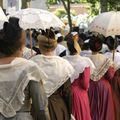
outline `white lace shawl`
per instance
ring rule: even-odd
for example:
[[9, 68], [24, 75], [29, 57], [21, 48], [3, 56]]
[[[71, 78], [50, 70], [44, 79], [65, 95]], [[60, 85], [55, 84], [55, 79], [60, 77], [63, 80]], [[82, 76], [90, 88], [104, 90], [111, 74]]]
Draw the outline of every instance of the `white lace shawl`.
[[[114, 63], [115, 70], [118, 70], [120, 67], [120, 53], [119, 52], [115, 52]], [[112, 61], [113, 57], [113, 53], [111, 52], [106, 52], [105, 55], [106, 57], [111, 59]]]
[[43, 81], [43, 86], [44, 84], [45, 91], [47, 95], [48, 98], [51, 95], [61, 86], [69, 79], [67, 78], [70, 78], [74, 72], [74, 70], [70, 63], [66, 60], [64, 60], [64, 59], [57, 56], [52, 56], [36, 55], [38, 56], [34, 56], [34, 57], [30, 59], [37, 63], [40, 68], [47, 74], [48, 78], [46, 81]]
[[42, 79], [45, 79], [45, 77], [42, 71], [38, 68], [36, 64], [31, 61], [26, 60], [22, 58], [17, 58], [10, 63], [11, 64], [0, 65], [0, 113], [7, 118], [12, 117], [16, 115], [16, 111], [19, 111], [21, 108], [23, 104], [24, 98], [25, 100], [24, 90], [28, 84], [30, 80], [38, 81]]
[[100, 80], [105, 74], [108, 70], [110, 66], [113, 66], [113, 62], [109, 59], [104, 56], [105, 55], [99, 54], [95, 54], [97, 55], [92, 55], [90, 58], [93, 62], [96, 68], [91, 76], [91, 80], [96, 81]]
[[85, 69], [86, 68], [90, 67], [91, 74], [92, 72], [95, 68], [94, 64], [92, 62], [89, 58], [83, 57], [82, 57], [79, 55], [71, 55], [73, 56], [69, 55], [64, 57], [67, 61], [68, 60], [75, 70], [75, 71], [72, 77], [71, 78], [71, 82], [72, 82], [79, 77], [79, 74], [83, 73]]

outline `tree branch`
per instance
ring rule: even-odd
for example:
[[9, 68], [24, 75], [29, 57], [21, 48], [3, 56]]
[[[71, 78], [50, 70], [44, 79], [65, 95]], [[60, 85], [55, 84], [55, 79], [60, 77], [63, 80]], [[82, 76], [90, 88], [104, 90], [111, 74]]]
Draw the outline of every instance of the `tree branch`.
[[61, 1], [63, 4], [66, 11], [66, 13], [68, 9], [66, 4], [64, 0], [61, 0]]

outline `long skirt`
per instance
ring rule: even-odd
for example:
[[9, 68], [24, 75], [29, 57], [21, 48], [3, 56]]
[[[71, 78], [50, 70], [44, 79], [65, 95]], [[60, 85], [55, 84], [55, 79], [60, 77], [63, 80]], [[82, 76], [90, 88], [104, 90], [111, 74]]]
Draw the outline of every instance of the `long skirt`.
[[115, 120], [115, 114], [113, 100], [112, 96], [112, 92], [111, 87], [109, 83], [106, 79], [102, 78], [101, 80], [97, 81], [92, 81], [92, 80], [90, 81], [89, 94], [90, 105], [91, 113], [92, 120]]
[[48, 99], [48, 106], [51, 119], [52, 120], [69, 120], [69, 116], [66, 105], [65, 104], [63, 98], [59, 95], [61, 94], [55, 94], [51, 95]]
[[113, 97], [115, 109], [115, 120], [120, 120], [120, 69], [118, 69], [115, 73], [112, 83], [111, 82], [113, 93]]

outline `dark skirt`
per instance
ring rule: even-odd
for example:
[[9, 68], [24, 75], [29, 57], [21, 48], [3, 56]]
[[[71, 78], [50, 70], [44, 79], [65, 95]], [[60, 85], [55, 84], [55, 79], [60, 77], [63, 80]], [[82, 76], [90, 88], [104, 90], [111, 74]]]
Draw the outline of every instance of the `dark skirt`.
[[112, 94], [111, 87], [108, 81], [103, 78], [104, 79], [102, 79], [98, 81], [92, 81], [92, 80], [90, 81], [89, 94], [90, 105], [91, 113], [92, 120], [115, 120], [114, 109]]
[[115, 110], [115, 118], [116, 116], [115, 120], [120, 120], [120, 69], [116, 71], [111, 85], [112, 85], [113, 95], [114, 102]]
[[69, 120], [69, 117], [68, 112], [66, 106], [61, 96], [59, 95], [51, 95], [48, 100], [48, 105], [50, 114], [51, 120]]
[[69, 80], [65, 83], [63, 84], [65, 85], [63, 85], [53, 94], [48, 98], [48, 106], [51, 119], [52, 120], [70, 120], [71, 108], [71, 97], [70, 84], [70, 80]]

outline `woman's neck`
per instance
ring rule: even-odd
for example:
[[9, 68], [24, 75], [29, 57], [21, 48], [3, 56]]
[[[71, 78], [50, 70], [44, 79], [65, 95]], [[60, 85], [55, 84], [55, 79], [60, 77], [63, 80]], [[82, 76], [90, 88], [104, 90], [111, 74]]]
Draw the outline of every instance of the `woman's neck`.
[[74, 54], [69, 54], [73, 56], [76, 55], [80, 55], [77, 53], [72, 53]]
[[6, 57], [0, 58], [0, 64], [10, 64], [16, 57], [9, 56], [11, 57]]
[[44, 54], [42, 55], [49, 56], [53, 56], [54, 54], [54, 52], [45, 52], [41, 54]]
[[22, 57], [20, 53], [18, 53], [20, 54], [16, 53], [10, 56], [0, 57], [0, 64], [9, 64], [17, 57]]
[[94, 55], [98, 54], [98, 52], [92, 52], [92, 55]]

